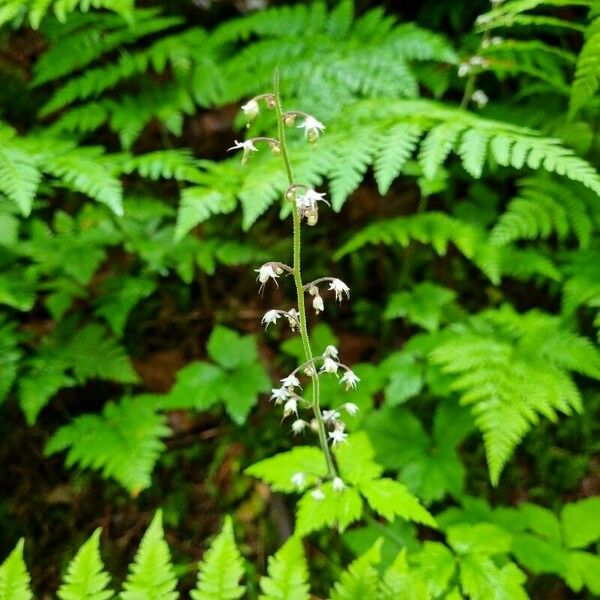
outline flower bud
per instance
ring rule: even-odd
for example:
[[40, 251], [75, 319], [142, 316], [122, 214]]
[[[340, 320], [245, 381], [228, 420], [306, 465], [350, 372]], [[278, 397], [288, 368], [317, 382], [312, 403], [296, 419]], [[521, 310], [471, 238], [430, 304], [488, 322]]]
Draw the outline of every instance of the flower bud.
[[324, 311], [324, 303], [322, 297], [317, 293], [314, 297], [312, 304], [314, 309], [315, 309], [316, 314], [320, 314], [318, 313]]
[[284, 122], [286, 126], [293, 126], [295, 122], [296, 115], [292, 113], [287, 113], [284, 118]]
[[256, 99], [252, 99], [244, 105], [243, 104], [241, 108], [244, 113], [249, 120], [253, 119], [258, 115], [260, 110], [259, 105]]

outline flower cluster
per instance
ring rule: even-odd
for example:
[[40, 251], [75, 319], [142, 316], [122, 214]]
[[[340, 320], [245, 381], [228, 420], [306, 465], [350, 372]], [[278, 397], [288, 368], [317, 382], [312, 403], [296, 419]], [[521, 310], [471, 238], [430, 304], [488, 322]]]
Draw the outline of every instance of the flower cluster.
[[[306, 314], [306, 299], [310, 299], [310, 303], [317, 314], [325, 310], [325, 302], [322, 296], [331, 293], [337, 303], [350, 298], [350, 288], [340, 279], [333, 277], [323, 277], [306, 284], [302, 283], [300, 252], [295, 250], [293, 267], [274, 261], [268, 261], [255, 270], [261, 293], [270, 281], [278, 285], [280, 279], [290, 274], [296, 291], [297, 305], [289, 310], [270, 309], [263, 316], [261, 322], [266, 328], [277, 323], [281, 319], [287, 321], [293, 333], [298, 331], [302, 339], [306, 361], [280, 381], [280, 385], [272, 390], [271, 399], [282, 411], [282, 420], [291, 419], [291, 431], [295, 436], [310, 430], [316, 433], [325, 456], [333, 489], [342, 492], [346, 486], [339, 476], [329, 447], [347, 442], [346, 425], [341, 415], [355, 416], [360, 408], [352, 402], [346, 402], [334, 409], [321, 410], [319, 393], [318, 378], [325, 375], [334, 375], [346, 390], [354, 389], [361, 379], [347, 366], [339, 361], [339, 350], [330, 344], [320, 356], [313, 356], [309, 338]], [[282, 111], [278, 88], [278, 74], [275, 75], [275, 92], [256, 96], [243, 105], [242, 109], [248, 119], [252, 121], [260, 112], [262, 103], [277, 112], [279, 137], [254, 137], [242, 142], [236, 141], [230, 150], [242, 149], [242, 164], [246, 162], [252, 154], [258, 151], [257, 144], [263, 142], [269, 145], [274, 154], [282, 154], [290, 182], [284, 197], [291, 203], [294, 227], [294, 249], [300, 248], [301, 223], [313, 226], [318, 222], [319, 203], [329, 206], [324, 194], [306, 185], [293, 182], [283, 128], [295, 126], [304, 130], [305, 138], [310, 142], [316, 142], [325, 129], [324, 125], [313, 116], [300, 111]], [[312, 400], [307, 400], [303, 395], [302, 376], [312, 379]], [[302, 473], [295, 473], [292, 479], [294, 486], [301, 490], [306, 484], [306, 476]], [[314, 499], [323, 499], [323, 493], [319, 483], [312, 493]]]

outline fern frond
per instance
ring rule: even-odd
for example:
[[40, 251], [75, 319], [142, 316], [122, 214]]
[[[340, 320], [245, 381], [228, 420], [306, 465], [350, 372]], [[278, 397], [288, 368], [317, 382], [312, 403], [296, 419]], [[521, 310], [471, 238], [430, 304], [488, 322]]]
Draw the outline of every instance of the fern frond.
[[124, 584], [120, 597], [123, 600], [177, 600], [179, 594], [175, 591], [177, 581], [172, 563], [168, 546], [164, 539], [164, 535], [162, 523], [162, 512], [158, 511], [142, 539], [133, 563], [130, 567], [128, 576]]
[[58, 592], [59, 600], [110, 600], [115, 595], [107, 587], [110, 581], [110, 576], [105, 572], [99, 549], [99, 542], [101, 530], [97, 529], [90, 538], [79, 550], [69, 565], [62, 584]]
[[309, 600], [308, 570], [301, 541], [298, 537], [291, 537], [273, 557], [269, 557], [268, 570], [269, 576], [261, 578], [260, 585], [262, 592], [260, 600]]
[[0, 190], [18, 206], [23, 216], [29, 216], [41, 177], [36, 161], [30, 155], [18, 148], [4, 145], [4, 141], [0, 136], [0, 183]]
[[101, 471], [104, 478], [114, 478], [134, 495], [150, 485], [152, 470], [164, 446], [160, 439], [169, 435], [170, 431], [163, 416], [156, 414], [152, 397], [139, 396], [124, 398], [117, 404], [111, 402], [106, 405], [101, 414], [86, 414], [78, 417], [69, 424], [62, 427], [52, 436], [45, 449], [47, 455], [67, 450], [66, 465], [71, 466], [77, 464], [82, 467]]
[[215, 538], [200, 565], [197, 586], [191, 593], [192, 600], [236, 600], [244, 595], [244, 588], [239, 583], [244, 573], [242, 558], [235, 544], [232, 521], [228, 516], [224, 523], [221, 533]]
[[24, 540], [20, 540], [15, 548], [4, 562], [0, 566], [0, 600], [33, 600], [33, 596], [30, 589], [30, 579], [23, 557]]
[[339, 581], [335, 585], [330, 595], [330, 600], [362, 600], [368, 598], [376, 598], [379, 579], [377, 570], [375, 566], [379, 561], [381, 557], [381, 541], [379, 541], [369, 550], [353, 562], [341, 576]]
[[581, 51], [577, 60], [575, 79], [572, 85], [569, 107], [569, 114], [572, 119], [596, 93], [600, 86], [600, 18], [597, 18], [589, 27], [591, 34], [586, 41]]
[[153, 180], [157, 180], [161, 178], [172, 179], [179, 181], [184, 181], [197, 182], [201, 174], [198, 168], [199, 164], [198, 160], [194, 158], [192, 152], [186, 149], [173, 149], [171, 150], [161, 150], [141, 155], [134, 156], [123, 165], [122, 169], [124, 173], [138, 172], [142, 177]]

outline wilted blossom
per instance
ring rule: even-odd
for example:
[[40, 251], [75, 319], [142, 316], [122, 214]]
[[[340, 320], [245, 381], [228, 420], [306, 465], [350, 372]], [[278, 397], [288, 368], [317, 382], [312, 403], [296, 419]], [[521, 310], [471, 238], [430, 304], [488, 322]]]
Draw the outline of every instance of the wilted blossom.
[[346, 390], [355, 389], [357, 385], [360, 381], [360, 379], [351, 369], [347, 369], [340, 380], [340, 383], [346, 383]]

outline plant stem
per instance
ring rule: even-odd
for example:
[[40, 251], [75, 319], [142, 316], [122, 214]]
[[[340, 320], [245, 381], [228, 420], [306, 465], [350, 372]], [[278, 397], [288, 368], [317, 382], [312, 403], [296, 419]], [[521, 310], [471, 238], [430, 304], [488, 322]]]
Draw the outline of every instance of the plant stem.
[[[301, 270], [301, 228], [300, 215], [295, 201], [292, 208], [293, 222], [293, 277], [296, 290], [299, 316], [299, 327], [306, 361], [310, 364], [314, 360], [308, 332], [305, 301]], [[317, 430], [320, 444], [325, 456], [329, 473], [332, 478], [337, 476], [335, 464], [328, 444], [325, 426], [320, 408], [320, 392], [319, 377], [313, 365], [311, 370], [312, 388], [312, 408], [317, 424]], [[294, 185], [293, 173], [286, 145], [285, 126], [280, 95], [279, 72], [276, 68], [274, 75], [274, 84], [275, 106], [277, 115], [278, 133], [281, 155], [285, 165], [289, 186]]]

